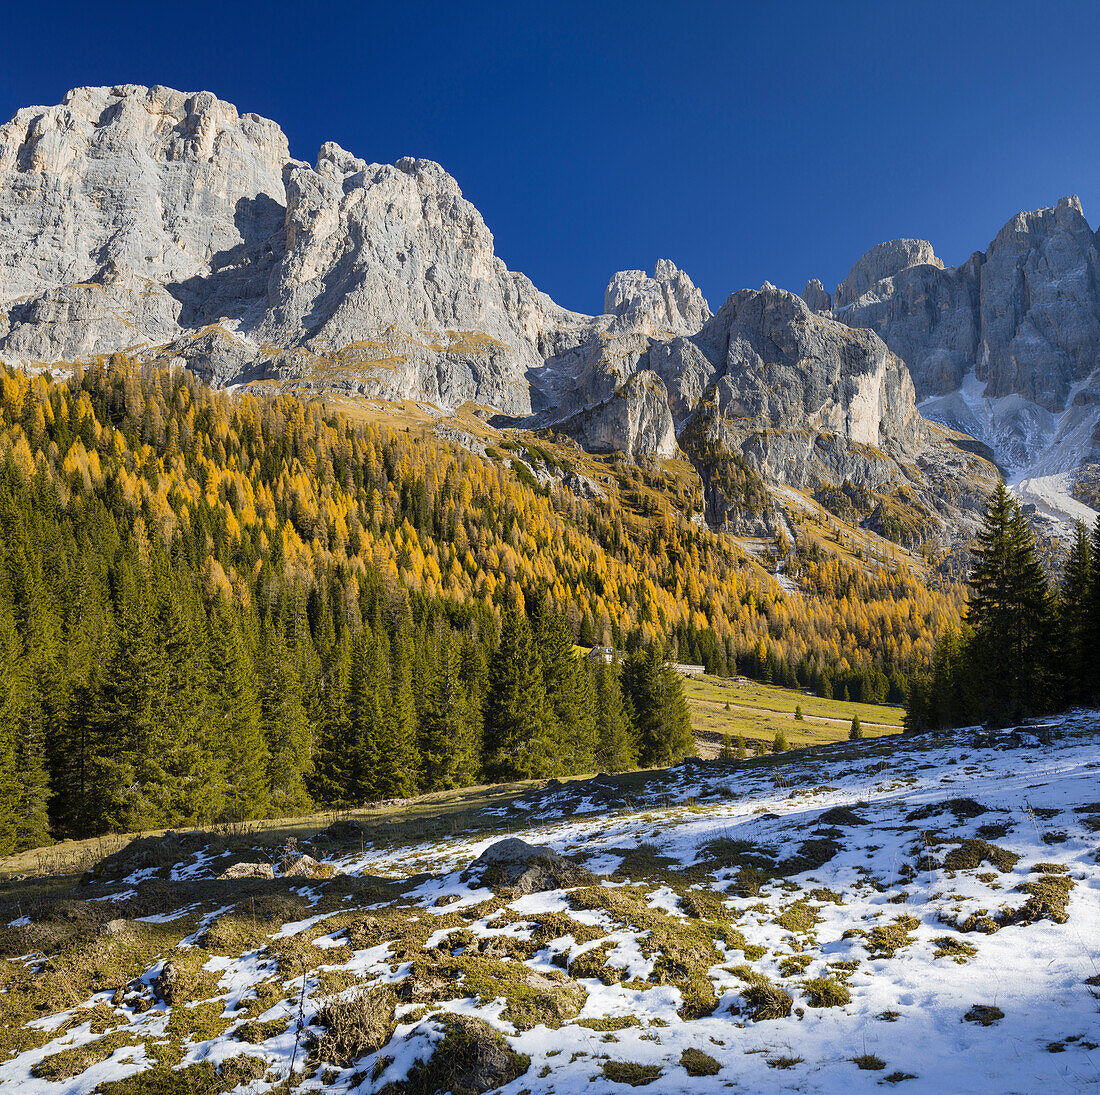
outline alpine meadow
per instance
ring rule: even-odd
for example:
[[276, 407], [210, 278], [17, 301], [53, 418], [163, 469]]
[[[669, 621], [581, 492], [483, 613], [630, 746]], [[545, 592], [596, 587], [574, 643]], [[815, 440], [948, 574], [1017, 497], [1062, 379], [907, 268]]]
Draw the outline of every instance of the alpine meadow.
[[[1100, 1087], [1100, 239], [1077, 196], [1008, 219], [985, 248], [952, 267], [928, 241], [903, 237], [846, 253], [836, 287], [735, 289], [716, 308], [672, 260], [610, 274], [599, 315], [568, 310], [504, 263], [482, 214], [440, 163], [412, 156], [375, 164], [326, 139], [312, 162], [291, 157], [288, 134], [313, 133], [299, 104], [287, 127], [205, 92], [132, 83], [73, 88], [55, 106], [20, 106], [0, 131], [0, 1095], [195, 1095], [330, 1092], [353, 1095], [790, 1092], [1013, 1095]], [[426, 21], [411, 37], [455, 68], [416, 117], [410, 64], [403, 108], [378, 75], [415, 20], [389, 12], [374, 39], [349, 29], [384, 17], [368, 3], [342, 27], [319, 11], [283, 89], [247, 55], [227, 86], [275, 103], [320, 79], [314, 34], [364, 57], [359, 97], [381, 144], [396, 118], [430, 149], [459, 89], [471, 90], [478, 43]], [[655, 182], [608, 175], [587, 131], [563, 141], [647, 247], [707, 203], [679, 174], [645, 213], [632, 206]], [[671, 84], [650, 96], [659, 121], [642, 142], [608, 82], [600, 140], [635, 166], [673, 133]], [[500, 186], [471, 170], [471, 186], [552, 266], [551, 195], [540, 178], [509, 222]], [[653, 68], [631, 43], [591, 61], [601, 11], [559, 50], [592, 82]], [[739, 75], [674, 61], [688, 103], [725, 102], [731, 135], [757, 127], [732, 90]], [[821, 197], [821, 239], [798, 241], [824, 274], [836, 226], [867, 244], [879, 236], [871, 205], [857, 229]], [[494, 80], [547, 80], [512, 36], [533, 14], [510, 12], [491, 36], [526, 72], [493, 63]], [[891, 214], [919, 216], [906, 162], [878, 133], [869, 146], [895, 176]], [[818, 185], [876, 189], [814, 140]], [[791, 58], [775, 72], [778, 130], [802, 116]], [[483, 121], [501, 149], [526, 164], [524, 128]], [[769, 122], [757, 167], [781, 189], [783, 173]], [[605, 240], [597, 233], [564, 264], [577, 279]], [[718, 251], [726, 210], [706, 209], [716, 227], [692, 233]], [[788, 35], [758, 12], [765, 44]], [[778, 265], [791, 240], [773, 216]], [[580, 94], [563, 67], [553, 95]], [[747, 242], [767, 217], [743, 212]]]

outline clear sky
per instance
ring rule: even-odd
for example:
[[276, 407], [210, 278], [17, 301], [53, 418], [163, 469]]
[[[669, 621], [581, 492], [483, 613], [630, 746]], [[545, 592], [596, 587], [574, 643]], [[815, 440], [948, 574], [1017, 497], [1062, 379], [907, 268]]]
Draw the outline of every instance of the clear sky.
[[6, 119], [21, 105], [56, 103], [70, 86], [156, 82], [184, 90], [205, 90], [281, 123], [294, 156], [312, 161], [325, 139], [379, 163], [409, 154], [438, 160], [454, 175], [494, 232], [500, 256], [569, 308], [601, 311], [603, 286], [617, 268], [647, 268], [666, 256], [688, 271], [716, 308], [732, 290], [768, 281], [797, 290], [816, 275], [831, 289], [864, 250], [885, 238], [927, 237], [949, 265], [984, 247], [1009, 216], [1078, 192], [1093, 226], [1100, 217], [1100, 3], [860, 2], [653, 3], [648, 0], [571, 2], [265, 3], [60, 2], [8, 5], [0, 50], [0, 114]]

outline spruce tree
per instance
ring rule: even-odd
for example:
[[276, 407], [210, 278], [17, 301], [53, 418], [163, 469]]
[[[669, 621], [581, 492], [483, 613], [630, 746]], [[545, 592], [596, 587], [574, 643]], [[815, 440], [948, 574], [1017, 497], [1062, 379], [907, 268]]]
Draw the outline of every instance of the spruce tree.
[[18, 753], [18, 743], [22, 733], [26, 700], [26, 680], [21, 668], [22, 645], [13, 620], [4, 605], [0, 604], [0, 855], [8, 855], [20, 849], [20, 810], [21, 788]]
[[380, 743], [377, 776], [377, 791], [383, 798], [407, 797], [416, 793], [419, 783], [419, 762], [417, 748], [419, 729], [412, 685], [412, 638], [403, 628], [396, 636], [391, 648], [392, 655], [391, 684], [385, 731]]
[[444, 790], [462, 786], [473, 781], [476, 769], [475, 745], [467, 712], [467, 700], [459, 674], [459, 656], [454, 639], [445, 635], [440, 647], [437, 667], [427, 692], [422, 727], [422, 756], [423, 790], [428, 791]]
[[628, 655], [623, 668], [623, 689], [629, 700], [635, 726], [635, 737], [639, 763], [645, 767], [672, 764], [693, 753], [693, 736], [681, 679], [667, 662], [658, 644], [652, 644], [649, 649], [637, 648]]
[[346, 744], [347, 793], [350, 800], [358, 803], [383, 797], [379, 781], [379, 767], [384, 738], [388, 731], [390, 694], [388, 639], [379, 623], [379, 632], [375, 635], [365, 626], [353, 645], [348, 690], [349, 738]]
[[863, 740], [864, 734], [857, 714], [853, 716], [849, 734], [849, 740], [854, 741]]
[[1087, 703], [1094, 683], [1090, 678], [1092, 652], [1089, 648], [1090, 612], [1096, 566], [1088, 529], [1082, 521], [1075, 524], [1073, 541], [1065, 564], [1058, 602], [1058, 619], [1059, 676], [1065, 702], [1069, 704]]
[[618, 663], [609, 664], [601, 658], [596, 662], [594, 678], [596, 703], [596, 765], [601, 771], [614, 772], [624, 771], [636, 766], [636, 756], [630, 720], [624, 703], [620, 681], [620, 669]]
[[1082, 668], [1083, 680], [1082, 697], [1085, 702], [1093, 703], [1100, 700], [1100, 516], [1094, 522], [1090, 538], [1091, 574], [1090, 591], [1088, 596]]
[[224, 761], [225, 781], [224, 815], [228, 820], [237, 821], [266, 816], [271, 806], [267, 788], [267, 749], [261, 727], [260, 706], [256, 688], [256, 673], [237, 620], [227, 604], [219, 602], [210, 618], [210, 677], [215, 733], [218, 751]]
[[168, 694], [164, 661], [158, 654], [147, 605], [139, 602], [127, 606], [119, 621], [104, 671], [95, 678], [96, 691], [91, 700], [92, 746], [88, 762], [87, 801], [86, 811], [93, 832], [124, 831], [157, 827], [168, 821], [165, 798], [169, 780], [164, 764], [168, 749], [164, 706]]
[[313, 806], [306, 787], [311, 774], [312, 738], [309, 720], [304, 706], [302, 685], [290, 653], [277, 635], [269, 635], [262, 664], [259, 697], [261, 726], [267, 752], [266, 780], [272, 816], [287, 816], [308, 811]]
[[593, 694], [587, 664], [578, 659], [574, 651], [572, 632], [565, 617], [550, 611], [544, 595], [539, 599], [535, 616], [533, 637], [542, 667], [544, 691], [553, 720], [552, 734], [549, 739], [554, 755], [555, 770], [571, 773], [589, 771], [593, 768], [596, 747]]
[[503, 609], [500, 641], [491, 659], [484, 717], [484, 768], [489, 778], [496, 780], [543, 778], [555, 772], [555, 755], [553, 738], [556, 727], [546, 696], [542, 667], [526, 614], [512, 603]]
[[970, 576], [973, 594], [968, 607], [968, 620], [974, 631], [975, 654], [984, 689], [984, 714], [994, 722], [1005, 726], [1050, 703], [1045, 690], [1050, 649], [1050, 602], [1045, 575], [1036, 557], [1032, 532], [1019, 506], [1011, 499], [1003, 483], [999, 483], [987, 507]]
[[352, 801], [352, 773], [349, 763], [349, 747], [352, 739], [349, 682], [351, 663], [351, 637], [346, 631], [333, 645], [329, 655], [328, 664], [321, 676], [321, 692], [319, 700], [319, 722], [313, 768], [309, 775], [307, 787], [311, 795], [316, 801], [330, 806], [347, 804]]

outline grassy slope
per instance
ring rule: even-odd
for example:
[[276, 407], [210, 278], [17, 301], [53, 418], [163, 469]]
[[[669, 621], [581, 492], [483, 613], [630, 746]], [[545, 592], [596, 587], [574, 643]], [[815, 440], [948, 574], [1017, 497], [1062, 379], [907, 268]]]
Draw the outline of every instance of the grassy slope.
[[[705, 675], [685, 678], [684, 685], [700, 756], [714, 756], [720, 747], [723, 733], [743, 734], [750, 751], [755, 740], [771, 745], [777, 731], [783, 731], [792, 749], [847, 739], [853, 716], [858, 715], [866, 737], [873, 737], [900, 732], [903, 716], [902, 708], [817, 698], [799, 691], [763, 684], [742, 678], [727, 679]], [[802, 707], [803, 720], [796, 721], [794, 715], [796, 706]]]

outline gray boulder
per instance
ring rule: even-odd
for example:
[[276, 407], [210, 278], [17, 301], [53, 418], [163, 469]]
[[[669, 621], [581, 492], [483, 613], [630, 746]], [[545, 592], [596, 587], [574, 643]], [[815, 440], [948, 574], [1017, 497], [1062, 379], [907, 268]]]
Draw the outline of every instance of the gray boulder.
[[237, 880], [249, 878], [274, 879], [275, 875], [272, 865], [266, 862], [239, 862], [234, 864], [217, 876], [219, 881]]
[[598, 879], [589, 871], [569, 861], [547, 846], [534, 846], [518, 838], [507, 838], [491, 845], [473, 862], [462, 876], [468, 880], [498, 890], [503, 890], [519, 895], [556, 889], [597, 884]]

